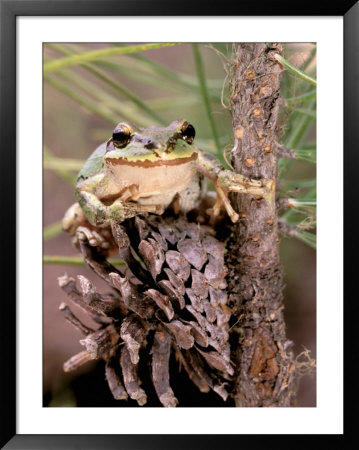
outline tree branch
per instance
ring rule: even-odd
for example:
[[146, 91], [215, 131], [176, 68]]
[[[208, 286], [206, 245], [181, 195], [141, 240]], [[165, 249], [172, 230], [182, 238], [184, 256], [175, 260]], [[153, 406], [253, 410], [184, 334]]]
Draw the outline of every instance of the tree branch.
[[[270, 201], [251, 195], [237, 195], [233, 196], [235, 208], [241, 218], [234, 228], [234, 235], [230, 242], [227, 257], [229, 287], [228, 291], [236, 325], [233, 329], [235, 343], [232, 348], [232, 357], [236, 364], [235, 395], [236, 406], [292, 406], [295, 392], [293, 355], [290, 350], [291, 342], [286, 339], [283, 313], [283, 272], [279, 257], [278, 223], [274, 194]], [[249, 178], [276, 182], [278, 157], [283, 156], [278, 148], [277, 139], [279, 129], [278, 114], [282, 102], [280, 96], [280, 80], [282, 70], [276, 59], [276, 55], [281, 55], [283, 51], [282, 45], [269, 46], [260, 43], [236, 44], [236, 68], [230, 81], [234, 137], [235, 143], [232, 152], [232, 164], [236, 171]]]

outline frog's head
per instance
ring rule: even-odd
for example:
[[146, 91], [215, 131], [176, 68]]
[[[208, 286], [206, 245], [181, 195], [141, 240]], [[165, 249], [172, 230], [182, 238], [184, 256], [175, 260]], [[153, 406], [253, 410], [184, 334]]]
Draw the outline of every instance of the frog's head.
[[106, 165], [121, 164], [139, 165], [143, 166], [180, 164], [197, 158], [198, 154], [198, 149], [192, 145], [195, 135], [195, 129], [190, 123], [184, 120], [175, 120], [167, 127], [154, 126], [147, 128], [139, 128], [129, 123], [121, 123], [117, 125], [113, 132], [112, 138], [108, 140], [104, 160]]

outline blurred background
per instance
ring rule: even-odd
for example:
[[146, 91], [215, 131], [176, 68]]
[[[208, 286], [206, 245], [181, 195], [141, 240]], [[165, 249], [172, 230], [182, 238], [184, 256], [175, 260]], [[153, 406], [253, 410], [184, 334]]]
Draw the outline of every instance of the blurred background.
[[[130, 121], [140, 126], [167, 125], [174, 119], [184, 118], [193, 124], [196, 130], [196, 144], [207, 152], [212, 152], [225, 164], [224, 153], [232, 147], [231, 113], [228, 109], [228, 90], [227, 75], [233, 61], [233, 44], [112, 44], [58, 43], [44, 45], [43, 126], [44, 160], [43, 194], [44, 258], [43, 281], [43, 374], [44, 406], [137, 406], [136, 402], [115, 402], [106, 384], [102, 365], [92, 361], [74, 373], [63, 373], [62, 366], [67, 359], [84, 348], [79, 344], [80, 334], [64, 318], [58, 308], [61, 302], [69, 300], [58, 286], [57, 277], [67, 274], [75, 278], [81, 273], [94, 282], [99, 291], [109, 289], [94, 273], [83, 265], [68, 236], [61, 232], [61, 220], [66, 209], [75, 201], [74, 188], [77, 172], [95, 148], [110, 137], [116, 124], [121, 121]], [[283, 66], [282, 88], [283, 106], [281, 143], [286, 147], [297, 150], [298, 160], [279, 160], [280, 179], [278, 189], [280, 196], [294, 198], [294, 207], [281, 213], [281, 220], [300, 230], [297, 238], [281, 237], [280, 251], [285, 274], [285, 306], [284, 313], [287, 326], [287, 337], [294, 342], [294, 353], [299, 354], [308, 348], [311, 358], [316, 358], [316, 284], [315, 217], [316, 174], [315, 157], [316, 146], [315, 129], [316, 110], [315, 87], [310, 80], [316, 76], [316, 45], [311, 43], [285, 44], [285, 60], [293, 66]], [[316, 406], [316, 385], [315, 374], [302, 377], [297, 400], [298, 406]], [[71, 304], [74, 313], [86, 323], [91, 325], [78, 308]], [[198, 394], [190, 386], [186, 386], [189, 397]], [[309, 82], [296, 68], [310, 75]], [[206, 407], [206, 399], [200, 405]], [[182, 406], [194, 406], [182, 402]]]

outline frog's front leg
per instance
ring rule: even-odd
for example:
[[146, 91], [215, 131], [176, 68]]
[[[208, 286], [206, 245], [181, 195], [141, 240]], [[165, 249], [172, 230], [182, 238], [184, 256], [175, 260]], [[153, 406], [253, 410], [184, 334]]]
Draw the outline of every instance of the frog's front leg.
[[108, 250], [113, 247], [113, 239], [109, 228], [100, 227], [95, 227], [89, 223], [80, 205], [76, 202], [66, 211], [62, 221], [62, 229], [69, 234], [72, 238], [73, 245], [77, 248], [79, 248], [79, 240], [83, 240], [86, 239], [91, 246], [97, 246], [103, 249]]
[[127, 202], [128, 195], [127, 194], [128, 189], [125, 190], [125, 198], [120, 197], [116, 199], [110, 204], [105, 204], [96, 196], [96, 188], [103, 179], [103, 174], [99, 174], [83, 182], [76, 187], [76, 196], [83, 212], [91, 225], [99, 227], [105, 227], [110, 225], [111, 221], [114, 221], [118, 223], [142, 213], [150, 212], [157, 214], [163, 214], [163, 208], [155, 206], [148, 206], [140, 205], [134, 202]]
[[238, 214], [233, 209], [228, 198], [228, 192], [235, 192], [260, 196], [266, 198], [269, 202], [273, 198], [274, 180], [255, 180], [247, 178], [242, 175], [229, 170], [224, 169], [215, 158], [201, 151], [198, 154], [197, 167], [198, 171], [214, 181], [217, 194], [217, 200], [213, 208], [213, 214], [218, 216], [222, 204], [225, 208], [233, 223], [236, 222], [239, 218]]

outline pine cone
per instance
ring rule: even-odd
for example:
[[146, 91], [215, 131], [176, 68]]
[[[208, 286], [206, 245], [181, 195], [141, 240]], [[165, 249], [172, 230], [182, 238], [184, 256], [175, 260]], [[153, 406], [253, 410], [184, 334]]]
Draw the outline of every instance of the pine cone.
[[225, 387], [231, 380], [234, 370], [230, 360], [229, 331], [230, 310], [227, 305], [226, 278], [227, 273], [224, 263], [224, 244], [216, 238], [214, 228], [189, 221], [184, 217], [178, 218], [149, 215], [128, 220], [120, 225], [113, 223], [111, 232], [121, 257], [128, 264], [126, 269], [117, 269], [106, 260], [104, 251], [93, 246], [85, 239], [78, 240], [85, 262], [111, 287], [112, 294], [99, 294], [91, 281], [79, 275], [80, 291], [76, 285], [75, 280], [66, 276], [59, 278], [59, 284], [72, 301], [84, 309], [100, 326], [96, 331], [84, 326], [71, 312], [67, 305], [61, 304], [60, 308], [70, 322], [86, 336], [80, 342], [86, 349], [63, 364], [65, 371], [74, 370], [90, 359], [104, 359], [106, 363], [106, 378], [115, 399], [135, 399], [141, 406], [148, 400], [137, 375], [140, 355], [151, 355], [152, 380], [160, 402], [166, 407], [174, 407], [179, 403], [170, 386], [169, 364], [170, 352], [174, 351], [177, 359], [187, 372], [193, 383], [204, 393], [212, 389], [226, 401], [228, 394]]

